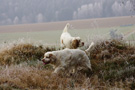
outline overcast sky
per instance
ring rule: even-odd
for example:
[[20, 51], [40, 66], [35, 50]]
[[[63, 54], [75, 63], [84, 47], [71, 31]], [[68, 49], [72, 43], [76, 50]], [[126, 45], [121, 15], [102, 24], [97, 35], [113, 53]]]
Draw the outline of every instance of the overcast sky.
[[50, 22], [59, 21], [72, 20], [81, 19], [100, 18], [105, 17], [124, 16], [128, 16], [135, 15], [135, 11], [133, 7], [134, 5], [135, 7], [135, 0], [0, 0], [0, 25], [11, 25], [20, 24], [35, 23]]

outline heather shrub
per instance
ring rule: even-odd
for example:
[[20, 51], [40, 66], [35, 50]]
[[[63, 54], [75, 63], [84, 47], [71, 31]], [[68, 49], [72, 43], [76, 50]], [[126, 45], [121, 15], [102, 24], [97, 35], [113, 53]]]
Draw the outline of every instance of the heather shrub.
[[0, 52], [0, 65], [5, 65], [18, 64], [25, 61], [28, 62], [28, 61], [41, 60], [39, 59], [43, 58], [45, 52], [49, 51], [56, 50], [55, 47], [43, 47], [42, 45], [36, 46], [32, 44], [28, 43], [25, 43], [21, 44], [14, 44], [11, 48], [7, 49], [4, 50]]
[[98, 75], [99, 77], [100, 78], [104, 80], [112, 80], [110, 81], [115, 80], [113, 81], [120, 80], [125, 80], [126, 78], [135, 77], [134, 72], [135, 74], [135, 47], [128, 44], [124, 43], [124, 41], [111, 40], [107, 40], [99, 43], [96, 43], [94, 47], [92, 49], [90, 53], [90, 55], [92, 66], [94, 73]]

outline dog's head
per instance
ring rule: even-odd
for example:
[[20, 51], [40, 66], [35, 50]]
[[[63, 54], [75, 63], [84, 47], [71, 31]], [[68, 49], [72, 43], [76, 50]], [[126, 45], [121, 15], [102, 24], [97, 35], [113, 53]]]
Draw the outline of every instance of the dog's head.
[[74, 49], [76, 49], [76, 48], [84, 46], [84, 42], [81, 41], [80, 37], [74, 37], [72, 40], [72, 44], [71, 44]]
[[42, 60], [45, 65], [51, 63], [49, 64], [54, 64], [56, 61], [56, 56], [51, 52], [47, 52], [46, 54], [45, 52], [44, 58]]

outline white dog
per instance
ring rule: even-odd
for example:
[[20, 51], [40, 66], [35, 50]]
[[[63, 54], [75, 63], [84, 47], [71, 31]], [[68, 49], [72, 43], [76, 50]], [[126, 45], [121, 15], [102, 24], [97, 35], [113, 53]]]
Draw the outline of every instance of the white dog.
[[49, 63], [54, 65], [55, 67], [55, 69], [53, 73], [60, 73], [58, 72], [66, 70], [69, 71], [70, 69], [74, 69], [76, 71], [78, 67], [80, 67], [86, 70], [90, 71], [92, 70], [91, 68], [91, 64], [89, 59], [87, 55], [87, 54], [92, 46], [95, 44], [92, 42], [88, 49], [84, 51], [79, 49], [69, 49], [67, 48], [63, 50], [48, 52], [44, 54], [44, 58], [42, 60], [44, 64], [49, 64]]
[[68, 23], [67, 23], [64, 29], [62, 34], [61, 35], [60, 40], [61, 48], [64, 48], [75, 49], [79, 47], [84, 46], [84, 42], [81, 41], [80, 37], [73, 37], [69, 34], [71, 33], [68, 33], [68, 29], [70, 28], [70, 24]]

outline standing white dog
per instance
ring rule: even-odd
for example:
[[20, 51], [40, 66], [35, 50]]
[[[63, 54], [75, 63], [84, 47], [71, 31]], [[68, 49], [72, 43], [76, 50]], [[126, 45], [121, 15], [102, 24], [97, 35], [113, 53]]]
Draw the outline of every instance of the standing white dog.
[[49, 64], [49, 63], [54, 65], [55, 67], [54, 73], [59, 73], [60, 71], [69, 70], [74, 68], [75, 70], [76, 71], [78, 67], [82, 67], [84, 69], [89, 71], [87, 72], [91, 72], [92, 68], [91, 70], [91, 64], [87, 54], [88, 54], [90, 49], [94, 44], [93, 42], [92, 42], [88, 49], [84, 51], [79, 49], [69, 49], [67, 48], [63, 50], [48, 52], [44, 54], [44, 58], [42, 60], [44, 64]]
[[73, 37], [69, 34], [71, 33], [68, 33], [68, 29], [70, 28], [70, 24], [68, 23], [67, 23], [64, 29], [62, 34], [61, 35], [60, 40], [61, 48], [64, 48], [75, 49], [79, 47], [84, 46], [84, 42], [81, 41], [80, 37]]

